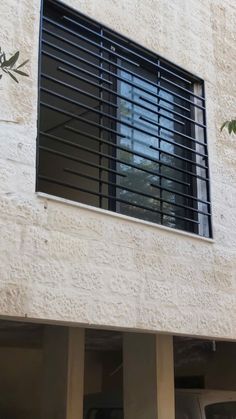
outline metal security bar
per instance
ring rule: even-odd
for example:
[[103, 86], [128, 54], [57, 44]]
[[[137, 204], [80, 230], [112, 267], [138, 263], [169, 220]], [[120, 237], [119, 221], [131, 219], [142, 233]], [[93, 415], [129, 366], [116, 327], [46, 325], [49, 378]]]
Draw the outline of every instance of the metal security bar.
[[203, 81], [129, 40], [55, 0], [45, 0], [42, 15], [40, 59], [40, 99], [38, 144], [37, 190], [112, 211], [208, 237], [212, 237], [208, 158], [206, 132], [204, 85]]

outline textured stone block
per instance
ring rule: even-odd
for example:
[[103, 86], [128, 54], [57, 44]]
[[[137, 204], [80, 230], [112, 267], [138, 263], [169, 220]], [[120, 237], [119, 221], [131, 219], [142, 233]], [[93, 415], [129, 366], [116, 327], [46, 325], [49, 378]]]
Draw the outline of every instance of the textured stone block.
[[155, 226], [37, 196], [35, 192], [38, 80], [38, 45], [40, 0], [21, 0], [16, 8], [15, 0], [0, 1], [0, 36], [2, 47], [10, 53], [20, 49], [22, 61], [31, 58], [27, 68], [30, 78], [22, 78], [18, 86], [7, 76], [0, 80], [0, 315], [78, 324], [187, 334], [236, 340], [236, 141], [225, 132], [220, 133], [219, 127], [224, 120], [233, 117], [236, 83], [235, 79], [236, 41], [235, 19], [236, 3], [231, 0], [188, 0], [169, 2], [165, 0], [64, 0], [64, 2], [181, 66], [205, 80], [213, 211], [214, 243]]

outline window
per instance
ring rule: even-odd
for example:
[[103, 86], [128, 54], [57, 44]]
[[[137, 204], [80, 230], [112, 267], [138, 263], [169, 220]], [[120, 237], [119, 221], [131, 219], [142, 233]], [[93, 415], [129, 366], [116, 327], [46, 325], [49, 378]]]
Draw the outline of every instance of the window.
[[175, 415], [176, 419], [197, 419], [202, 418], [201, 412], [200, 409], [200, 405], [197, 397], [192, 393], [187, 391], [182, 393], [183, 392], [176, 392], [175, 405]]
[[93, 408], [91, 409], [90, 409], [86, 416], [86, 419], [123, 419], [124, 415], [123, 414], [123, 409], [119, 408]]
[[226, 401], [226, 402], [212, 404], [205, 407], [206, 419], [236, 419], [236, 403], [235, 401], [231, 402], [230, 401]]
[[42, 21], [40, 87], [40, 109], [38, 145], [37, 190], [47, 193], [145, 220], [194, 233], [211, 238], [208, 156], [207, 151], [204, 88], [203, 81], [121, 36], [54, 0], [45, 0]]

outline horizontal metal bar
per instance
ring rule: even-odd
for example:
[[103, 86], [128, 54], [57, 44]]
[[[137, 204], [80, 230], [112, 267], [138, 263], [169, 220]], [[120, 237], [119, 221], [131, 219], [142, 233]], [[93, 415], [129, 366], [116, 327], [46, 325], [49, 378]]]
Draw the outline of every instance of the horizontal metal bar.
[[181, 96], [181, 95], [174, 92], [164, 87], [160, 84], [159, 89], [160, 87], [160, 90], [164, 91], [181, 100], [185, 101], [191, 105], [200, 109], [205, 110], [205, 107], [201, 105], [197, 104], [196, 103], [191, 101], [191, 100], [186, 98], [183, 96]]
[[[41, 101], [41, 105], [55, 111], [71, 117], [78, 120], [96, 127], [101, 128], [105, 131], [110, 132], [119, 136], [122, 138], [126, 138], [126, 136], [121, 134], [121, 133], [110, 128], [102, 126], [99, 124], [92, 121], [90, 121], [75, 114], [66, 111], [48, 104]], [[195, 152], [196, 155], [197, 154], [204, 156], [206, 156], [198, 152], [196, 152], [194, 150], [187, 147], [171, 141], [162, 137], [158, 135], [155, 135], [155, 137], [161, 140], [171, 144], [177, 147], [188, 150], [188, 151]]]
[[[132, 163], [128, 163], [109, 155], [88, 148], [75, 143], [57, 136], [40, 131], [40, 134], [58, 142], [64, 143], [65, 144], [91, 153], [108, 159], [117, 161], [122, 164], [132, 167], [134, 167]], [[92, 139], [102, 143], [107, 144], [121, 150], [137, 156], [143, 157], [147, 160], [149, 160], [158, 164], [162, 164], [163, 166], [167, 165], [160, 160], [147, 156], [142, 153], [132, 151], [107, 141], [94, 136], [83, 133], [75, 129], [68, 127], [70, 131], [77, 133], [81, 135], [84, 135]], [[186, 182], [178, 180], [169, 176], [162, 175], [160, 172], [156, 173], [157, 172], [151, 172], [153, 174], [158, 177], [162, 177], [185, 186], [190, 186], [190, 184]], [[142, 171], [147, 171], [145, 170], [136, 165], [135, 164], [135, 168], [137, 168]], [[150, 173], [149, 171], [146, 173]], [[169, 165], [166, 166], [169, 167]]]
[[[86, 60], [83, 58], [64, 49], [43, 39], [42, 38], [42, 43], [67, 55], [88, 65], [98, 70], [103, 73], [105, 73], [117, 79], [130, 85], [131, 86], [136, 88], [154, 97], [171, 104], [173, 106], [177, 107], [186, 111], [186, 112], [190, 112], [190, 109], [186, 108], [178, 103], [172, 102], [167, 99], [166, 99], [150, 90], [143, 87], [120, 76], [119, 75], [108, 70], [96, 64]], [[58, 58], [58, 62], [62, 60]], [[69, 65], [68, 63], [67, 61], [67, 65]], [[73, 75], [76, 76], [76, 74]]]
[[[133, 155], [136, 155], [145, 159], [161, 165], [165, 167], [167, 167], [173, 170], [179, 171], [180, 173], [184, 173], [193, 177], [195, 177], [203, 180], [207, 182], [208, 178], [201, 176], [189, 171], [176, 167], [164, 162], [160, 159], [153, 158], [143, 153], [134, 151], [132, 150], [125, 149], [125, 151]], [[125, 165], [130, 165], [130, 163], [127, 163], [121, 160], [116, 159], [113, 157], [108, 156], [110, 155], [106, 155], [103, 153], [95, 152], [85, 147], [80, 146], [76, 144], [75, 147], [77, 147], [94, 154], [100, 155], [109, 159], [116, 160]], [[134, 166], [138, 169], [144, 171], [143, 169], [138, 166]], [[63, 141], [68, 143], [68, 141], [64, 140]], [[150, 148], [154, 148], [151, 145]], [[130, 167], [134, 167], [133, 165]], [[150, 174], [154, 174], [156, 173], [152, 173]], [[70, 144], [73, 145], [73, 144], [74, 143]], [[151, 171], [147, 172], [150, 173], [150, 172]], [[189, 186], [189, 184], [186, 185]]]
[[[158, 103], [159, 108], [160, 107], [164, 107], [163, 106], [159, 104], [160, 101], [163, 101], [169, 104], [174, 107], [178, 107], [179, 108], [185, 112], [186, 112], [190, 113], [190, 109], [183, 106], [173, 101], [167, 99], [159, 94], [160, 95], [156, 94], [157, 95], [153, 94], [151, 95], [156, 97], [155, 98], [159, 100]], [[141, 99], [153, 105], [156, 105], [157, 102], [151, 100], [143, 96], [139, 96], [140, 98]], [[149, 94], [150, 94], [150, 91], [146, 92]], [[140, 89], [138, 90], [142, 90], [144, 89]], [[125, 81], [127, 80], [125, 79], [124, 79]], [[126, 82], [129, 83], [129, 81]], [[160, 91], [162, 90], [160, 89], [159, 89]], [[167, 108], [162, 108], [165, 109]]]
[[178, 155], [174, 153], [169, 152], [165, 150], [160, 147], [156, 147], [151, 145], [148, 147], [154, 150], [161, 152], [159, 153], [165, 154], [178, 159], [185, 162], [190, 164], [194, 166], [200, 167], [204, 169], [208, 169], [208, 167], [200, 164], [195, 161], [189, 159]]
[[[121, 150], [132, 153], [132, 154], [136, 155], [136, 152], [132, 152], [129, 150], [123, 147], [117, 145], [109, 141], [105, 140], [101, 138], [96, 137], [87, 133], [76, 129], [67, 125], [66, 124], [64, 128], [76, 133], [103, 143], [108, 144], [108, 145]], [[190, 186], [190, 183], [189, 183], [182, 181], [170, 176], [166, 176], [166, 175], [160, 173], [160, 175], [158, 175], [158, 177], [169, 180], [171, 181], [185, 186], [188, 187]]]
[[166, 127], [163, 125], [154, 121], [151, 119], [144, 116], [141, 116], [140, 119], [153, 125], [157, 126], [162, 129], [170, 132], [187, 139], [193, 141], [193, 142], [198, 144], [202, 146], [206, 146], [208, 145], [204, 142], [203, 144], [201, 141], [197, 140], [196, 139], [185, 134], [170, 128]]
[[65, 153], [54, 150], [40, 145], [39, 148], [39, 149], [50, 153], [62, 157], [66, 158], [72, 161], [75, 161], [82, 164], [96, 168], [103, 170], [107, 172], [115, 174], [122, 177], [126, 177], [126, 175], [118, 171], [114, 170], [102, 165], [96, 164], [86, 160], [78, 158], [79, 157], [72, 156]]
[[207, 205], [210, 205], [210, 202], [193, 196], [188, 194], [183, 193], [170, 188], [161, 186], [151, 183], [150, 185], [156, 188], [161, 189], [164, 191], [166, 191], [182, 197], [197, 201]]
[[173, 71], [170, 70], [165, 67], [164, 67], [160, 64], [159, 66], [160, 70], [165, 72], [173, 76], [190, 85], [191, 85], [195, 82], [192, 80], [192, 81], [187, 79], [183, 77], [178, 74], [177, 74]]
[[170, 80], [165, 77], [164, 78], [161, 74], [160, 79], [165, 81], [165, 82], [170, 84], [175, 87], [176, 87], [189, 94], [189, 95], [194, 97], [202, 101], [205, 101], [205, 98], [201, 96], [194, 94], [194, 92], [183, 87], [184, 86], [179, 85], [176, 83]]
[[[158, 106], [157, 103], [146, 98], [142, 96], [139, 96], [140, 99], [145, 101], [150, 104], [155, 105], [166, 111], [182, 118], [194, 124], [203, 128], [206, 128], [206, 125], [198, 122], [193, 119], [190, 118], [178, 112], [174, 111], [174, 110], [163, 106], [158, 103]], [[174, 106], [174, 103], [170, 101], [168, 101], [170, 104]]]
[[[93, 108], [82, 103], [75, 101], [74, 100], [65, 98], [64, 96], [50, 90], [49, 89], [41, 88], [41, 90], [68, 101], [70, 103], [79, 104], [79, 106], [84, 107], [84, 108], [89, 110], [92, 112], [99, 113], [99, 114], [114, 120], [117, 121], [123, 125], [129, 126], [134, 129], [140, 131], [144, 132], [146, 131], [139, 129], [141, 128], [134, 127], [130, 124], [125, 123], [110, 115]], [[196, 174], [187, 170], [181, 169], [177, 167], [173, 166], [170, 165], [160, 160], [160, 163], [164, 166], [168, 167], [172, 170], [175, 170], [182, 173], [195, 177], [199, 179], [208, 180], [207, 178]], [[142, 157], [147, 158], [144, 154]], [[153, 134], [145, 132], [149, 135], [149, 134], [152, 135]], [[157, 162], [157, 159], [153, 161]]]
[[195, 154], [202, 156], [203, 158], [207, 157], [207, 155], [203, 153], [201, 153], [191, 148], [175, 142], [176, 141], [172, 141], [169, 139], [167, 139], [158, 135], [156, 135], [157, 138], [162, 141], [175, 146], [192, 153]]
[[[62, 25], [57, 23], [51, 19], [47, 18], [44, 17], [44, 21], [45, 20], [51, 24], [81, 39], [105, 51], [109, 52], [109, 54], [113, 55], [134, 65], [139, 66], [137, 63], [130, 60], [125, 57], [118, 54], [112, 50], [101, 45], [102, 44], [97, 44], [97, 43], [68, 28]], [[188, 93], [192, 96], [197, 98], [205, 102], [205, 98], [195, 94], [191, 91], [169, 80], [162, 76], [161, 75], [161, 79]], [[107, 39], [105, 36], [101, 35], [102, 40]], [[155, 67], [156, 66], [160, 67], [156, 63]], [[138, 57], [141, 58], [141, 56]]]
[[196, 224], [200, 224], [200, 222], [195, 220], [194, 220], [184, 217], [179, 216], [175, 214], [171, 214], [160, 210], [151, 208], [132, 202], [125, 200], [121, 198], [118, 198], [112, 195], [101, 193], [103, 192], [98, 192], [92, 191], [86, 188], [82, 188], [78, 186], [72, 185], [70, 183], [59, 181], [56, 179], [45, 176], [39, 175], [38, 177], [39, 179], [54, 183], [63, 186], [67, 187], [97, 196], [111, 200], [114, 200], [115, 202], [119, 202], [135, 207], [163, 215], [173, 218], [178, 219]]
[[[89, 75], [90, 76], [110, 85], [112, 85], [114, 84], [110, 81], [105, 79], [104, 78], [97, 75], [96, 74], [82, 68], [72, 63], [50, 53], [44, 50], [42, 50], [41, 53], [55, 60], [56, 61], [58, 61], [75, 69]], [[47, 45], [49, 43], [45, 42], [43, 42]]]
[[205, 215], [211, 215], [211, 214], [207, 212], [201, 211], [195, 208], [180, 204], [169, 201], [157, 196], [149, 194], [146, 193], [129, 187], [112, 182], [97, 178], [93, 176], [89, 175], [83, 173], [69, 168], [65, 168], [64, 171], [65, 171], [72, 174], [83, 177], [87, 179], [105, 184], [119, 189], [126, 190], [132, 193], [156, 200], [182, 208], [186, 210], [188, 210]]
[[117, 131], [110, 128], [101, 126], [100, 124], [92, 121], [87, 120], [86, 118], [80, 117], [80, 116], [67, 111], [61, 109], [51, 105], [42, 101], [39, 103], [44, 107], [48, 108], [56, 112], [58, 112], [68, 116], [72, 117], [72, 119], [76, 119], [96, 127], [100, 128], [105, 131], [110, 132], [119, 136], [122, 138], [126, 138], [125, 135], [124, 135]]
[[[102, 89], [117, 96], [131, 103], [136, 104], [144, 109], [145, 109], [155, 114], [157, 114], [164, 117], [164, 118], [171, 119], [169, 118], [157, 111], [151, 110], [149, 108], [142, 106], [144, 105], [139, 105], [139, 103], [132, 100], [126, 98], [126, 97], [116, 93], [108, 89], [103, 86]], [[158, 135], [156, 135], [156, 137], [166, 142], [187, 150], [203, 157], [207, 157], [207, 154], [202, 153], [195, 150], [186, 146], [176, 143], [168, 139], [163, 138]], [[61, 71], [65, 72], [70, 75], [83, 80], [98, 87], [100, 87], [100, 85], [89, 81], [80, 76], [61, 67], [58, 67]], [[157, 108], [161, 108], [167, 110], [169, 109], [165, 108], [158, 104], [155, 104]], [[199, 143], [203, 146], [205, 146], [205, 144]], [[179, 123], [179, 121], [175, 120], [173, 121], [175, 121]], [[169, 110], [169, 112], [174, 112], [170, 110]], [[183, 117], [180, 113], [179, 115]]]
[[[193, 106], [201, 109], [205, 109], [206, 108], [202, 106], [191, 101], [191, 100], [184, 97], [156, 83], [152, 82], [144, 77], [128, 69], [127, 69], [121, 65], [114, 62], [82, 46], [73, 42], [68, 39], [61, 36], [43, 27], [43, 31], [51, 36], [64, 42], [90, 55], [99, 59], [103, 62], [106, 62], [111, 65], [114, 66], [119, 69], [126, 72], [128, 74], [147, 83], [151, 86], [153, 86], [164, 91], [165, 91], [175, 97], [187, 102]], [[79, 59], [78, 55], [76, 59]]]
[[[66, 97], [49, 89], [47, 89], [43, 87], [41, 87], [41, 91], [43, 91], [54, 96], [66, 101], [66, 102], [77, 105], [90, 111], [98, 114], [114, 121], [115, 121], [120, 124], [126, 126], [135, 130], [151, 136], [158, 139], [157, 135], [152, 133], [152, 132], [144, 130], [143, 128], [135, 126], [127, 122], [121, 120], [109, 114], [96, 109], [84, 104], [84, 103], [73, 100]], [[193, 142], [200, 143], [200, 145], [207, 145], [201, 143], [196, 140], [192, 140], [195, 141]], [[162, 126], [162, 129], [166, 129], [166, 128]], [[144, 119], [142, 116], [140, 119]], [[90, 123], [90, 121], [87, 122]], [[104, 129], [106, 129], [105, 126]]]
[[[109, 42], [113, 45], [115, 45], [142, 60], [148, 62], [148, 63], [153, 65], [157, 68], [163, 70], [181, 80], [189, 84], [192, 84], [192, 82], [165, 68], [153, 61], [136, 52], [135, 52], [131, 49], [124, 46], [113, 40], [112, 40], [104, 35], [102, 35], [84, 25], [80, 24], [82, 23], [77, 22], [70, 18], [64, 15], [63, 18], [64, 19], [76, 25], [85, 29], [89, 32]], [[107, 28], [106, 31], [108, 32]]]
[[[123, 161], [123, 160], [108, 154], [94, 150], [91, 149], [72, 142], [67, 140], [62, 139], [58, 137], [54, 137], [55, 140], [62, 143], [66, 144], [85, 151], [92, 154], [117, 162], [126, 166], [131, 167], [135, 169], [152, 175], [153, 176], [160, 177], [160, 172], [155, 172], [151, 170], [144, 168], [132, 163]], [[165, 165], [164, 163], [163, 166]]]
[[[74, 42], [49, 30], [44, 27], [43, 28], [43, 32], [61, 41], [65, 42], [65, 43], [74, 47], [86, 53], [91, 56], [96, 58], [103, 62], [110, 64], [108, 65], [112, 65], [121, 70], [124, 70], [124, 67], [114, 62], [109, 59], [104, 57], [99, 54], [96, 53], [91, 50], [86, 48], [81, 45]], [[132, 71], [126, 70], [126, 72], [130, 73], [130, 74], [134, 75]], [[144, 81], [146, 80], [141, 77], [142, 76], [136, 76]], [[136, 64], [137, 68], [138, 67], [140, 65]], [[78, 55], [76, 59], [79, 59]]]
[[[137, 102], [127, 97], [122, 95], [115, 91], [102, 86], [102, 90], [103, 90], [111, 94], [137, 106], [150, 112], [163, 117], [164, 118], [172, 121], [181, 125], [185, 125], [183, 122], [178, 120], [174, 118], [172, 118], [162, 114], [162, 113], [155, 110], [148, 108], [150, 107], [145, 106], [139, 102]], [[93, 85], [101, 89], [101, 85], [97, 83], [91, 81], [83, 77], [76, 74], [76, 75], [68, 70], [58, 65], [58, 69], [63, 72], [74, 77], [86, 82], [87, 83], [91, 85]], [[156, 108], [160, 106], [157, 104], [155, 104]]]
[[125, 57], [123, 57], [123, 56], [100, 44], [98, 44], [90, 39], [85, 37], [82, 35], [56, 22], [51, 19], [47, 18], [44, 15], [43, 19], [47, 22], [54, 26], [63, 30], [68, 33], [69, 33], [78, 38], [83, 40], [88, 43], [96, 47], [101, 50], [106, 51], [110, 54], [131, 64], [137, 67], [140, 67], [140, 65], [136, 62]]
[[76, 91], [81, 94], [92, 98], [93, 99], [106, 104], [115, 108], [118, 108], [118, 105], [99, 97], [92, 94], [88, 92], [78, 88], [74, 86], [64, 82], [60, 80], [48, 75], [44, 73], [41, 73], [41, 77], [45, 78], [70, 89]]
[[[129, 149], [126, 148], [113, 143], [111, 141], [100, 138], [89, 134], [80, 130], [78, 130], [67, 125], [63, 126], [65, 128], [80, 135], [85, 136], [109, 145], [109, 146], [113, 146], [113, 147], [129, 153], [135, 155], [140, 155], [137, 151]], [[148, 147], [162, 153], [186, 162], [196, 166], [199, 166], [205, 169], [209, 169], [206, 167], [191, 160], [178, 155], [174, 153], [171, 153], [159, 147], [151, 146]], [[190, 184], [186, 182], [186, 186], [190, 186]], [[132, 139], [129, 137], [125, 137], [125, 139]], [[152, 160], [153, 159], [147, 156], [147, 159], [151, 159]], [[173, 178], [168, 178], [171, 180], [176, 180]], [[143, 157], [143, 154], [141, 153], [141, 157]]]

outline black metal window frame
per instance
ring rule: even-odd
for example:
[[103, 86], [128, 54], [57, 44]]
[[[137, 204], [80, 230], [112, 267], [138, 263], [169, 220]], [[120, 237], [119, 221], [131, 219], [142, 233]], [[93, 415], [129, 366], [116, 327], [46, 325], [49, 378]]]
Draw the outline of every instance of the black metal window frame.
[[39, 57], [39, 109], [37, 147], [37, 167], [36, 190], [171, 227], [206, 237], [212, 238], [211, 206], [204, 80], [190, 73], [131, 40], [86, 16], [57, 0], [44, 0], [42, 6]]

